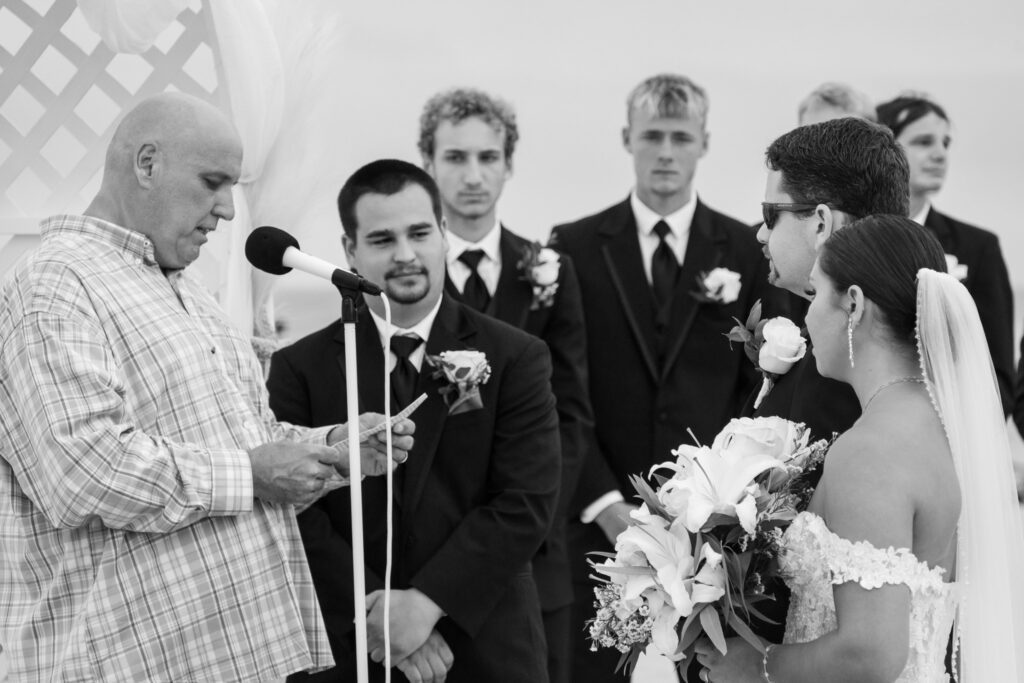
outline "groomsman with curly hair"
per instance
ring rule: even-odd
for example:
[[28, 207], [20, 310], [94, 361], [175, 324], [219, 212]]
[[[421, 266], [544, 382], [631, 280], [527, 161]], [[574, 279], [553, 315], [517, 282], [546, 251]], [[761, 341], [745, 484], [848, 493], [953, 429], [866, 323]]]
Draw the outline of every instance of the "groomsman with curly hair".
[[571, 260], [516, 234], [498, 219], [498, 202], [505, 184], [512, 174], [514, 154], [519, 132], [514, 109], [507, 103], [476, 89], [455, 89], [436, 94], [425, 104], [420, 120], [419, 148], [425, 168], [438, 183], [448, 234], [446, 291], [455, 299], [542, 339], [547, 345], [552, 357], [552, 389], [557, 401], [562, 458], [559, 503], [552, 527], [532, 562], [543, 611], [549, 675], [552, 683], [570, 683], [570, 636], [580, 627], [569, 622], [572, 592], [565, 535], [568, 508], [586, 449], [594, 447], [593, 422], [587, 385], [586, 340], [579, 287]]

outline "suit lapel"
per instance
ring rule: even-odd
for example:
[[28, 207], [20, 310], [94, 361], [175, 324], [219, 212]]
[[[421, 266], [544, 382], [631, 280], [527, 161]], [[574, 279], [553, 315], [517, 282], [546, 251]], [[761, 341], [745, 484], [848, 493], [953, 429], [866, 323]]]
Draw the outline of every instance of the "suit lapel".
[[669, 326], [671, 341], [666, 353], [660, 379], [664, 380], [678, 356], [702, 304], [691, 294], [697, 289], [697, 280], [702, 272], [708, 272], [720, 264], [722, 257], [722, 251], [720, 243], [724, 241], [724, 236], [715, 231], [709, 210], [698, 200], [695, 209], [683, 262], [672, 300], [672, 308]]
[[451, 279], [446, 268], [445, 283], [444, 288], [446, 293], [455, 300], [461, 302], [462, 300], [462, 296], [454, 283]]
[[954, 233], [946, 217], [937, 211], [933, 207], [929, 207], [924, 224], [933, 234], [938, 240], [946, 253], [954, 254], [957, 250], [957, 246]]
[[627, 198], [597, 230], [605, 238], [602, 250], [611, 281], [618, 295], [631, 330], [636, 340], [645, 364], [652, 378], [657, 381], [658, 373], [653, 346], [655, 342], [654, 307], [653, 295], [644, 271], [634, 215]]
[[[407, 469], [403, 490], [403, 514], [409, 514], [416, 508], [421, 495], [445, 425], [449, 409], [439, 391], [445, 384], [444, 378], [434, 378], [434, 369], [424, 360], [418, 378], [416, 396], [426, 392], [427, 398], [412, 416], [417, 426], [413, 450], [407, 462]], [[475, 335], [475, 329], [456, 302], [445, 296], [431, 330], [425, 349], [428, 355], [437, 355], [444, 351], [470, 348], [466, 340]]]
[[521, 279], [522, 273], [518, 265], [523, 256], [523, 250], [526, 240], [516, 236], [502, 226], [500, 243], [501, 267], [497, 288], [492, 299], [493, 312], [489, 311], [493, 316], [518, 328], [524, 329], [532, 300], [532, 288], [529, 283]]

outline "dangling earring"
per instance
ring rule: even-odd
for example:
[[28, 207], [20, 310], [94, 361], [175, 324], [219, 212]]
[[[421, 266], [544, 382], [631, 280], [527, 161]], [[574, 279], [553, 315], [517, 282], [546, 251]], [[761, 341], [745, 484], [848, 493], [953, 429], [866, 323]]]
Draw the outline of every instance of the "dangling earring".
[[852, 318], [852, 311], [851, 314], [848, 318], [848, 345], [849, 359], [851, 368], [855, 367], [854, 361], [853, 342], [853, 328], [854, 324]]

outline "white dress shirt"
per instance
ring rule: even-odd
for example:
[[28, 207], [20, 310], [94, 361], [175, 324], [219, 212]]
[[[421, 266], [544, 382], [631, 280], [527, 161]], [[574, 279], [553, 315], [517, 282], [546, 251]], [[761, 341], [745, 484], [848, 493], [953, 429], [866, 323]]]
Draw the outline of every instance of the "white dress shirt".
[[429, 338], [431, 329], [440, 307], [442, 297], [439, 296], [433, 308], [421, 321], [409, 328], [402, 328], [393, 324], [389, 326], [385, 319], [368, 307], [372, 319], [377, 329], [382, 348], [388, 348], [386, 365], [386, 369], [389, 373], [397, 363], [397, 357], [391, 350], [388, 341], [391, 336], [416, 336], [424, 341], [409, 356], [410, 363], [419, 371], [425, 358], [426, 342]]
[[482, 239], [475, 243], [463, 239], [450, 230], [447, 231], [448, 248], [447, 257], [448, 274], [459, 292], [463, 292], [467, 281], [471, 274], [471, 268], [458, 259], [460, 255], [469, 250], [480, 250], [484, 252], [484, 256], [478, 264], [477, 269], [490, 295], [493, 296], [497, 287], [501, 270], [500, 235], [500, 224], [497, 220], [494, 225]]
[[924, 225], [931, 207], [930, 202], [926, 202], [920, 212], [910, 218], [915, 222], [920, 225]]

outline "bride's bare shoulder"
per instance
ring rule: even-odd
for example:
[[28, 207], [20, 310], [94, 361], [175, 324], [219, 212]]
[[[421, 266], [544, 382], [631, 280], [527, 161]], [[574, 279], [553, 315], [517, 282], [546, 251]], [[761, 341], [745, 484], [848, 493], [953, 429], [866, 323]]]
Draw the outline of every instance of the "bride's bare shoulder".
[[912, 400], [895, 405], [893, 410], [881, 411], [865, 415], [849, 430], [838, 438], [830, 450], [825, 465], [825, 473], [830, 481], [842, 482], [841, 486], [869, 489], [881, 494], [887, 491], [899, 495], [906, 493], [905, 489], [917, 489], [939, 465], [950, 462], [948, 445], [942, 425], [928, 400]]

